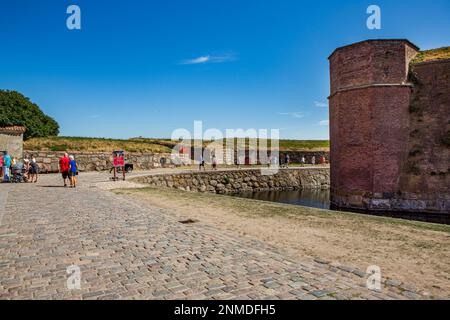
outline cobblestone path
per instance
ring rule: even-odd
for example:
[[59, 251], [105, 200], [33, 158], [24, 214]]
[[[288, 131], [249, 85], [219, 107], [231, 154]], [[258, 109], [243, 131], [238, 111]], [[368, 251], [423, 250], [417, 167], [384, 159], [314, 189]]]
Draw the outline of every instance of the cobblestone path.
[[[248, 237], [241, 238], [204, 224], [181, 224], [160, 208], [143, 207], [121, 196], [96, 187], [95, 182], [107, 179], [107, 175], [81, 175], [80, 186], [74, 189], [60, 187], [60, 177], [55, 175], [42, 176], [39, 184], [0, 184], [0, 299], [234, 299], [412, 299], [421, 297], [413, 290], [398, 283], [385, 284], [381, 293], [366, 289], [366, 274], [344, 266], [331, 266], [327, 262], [307, 257], [303, 260], [292, 259], [278, 249]], [[81, 269], [81, 289], [68, 289], [67, 281], [70, 276], [66, 269], [73, 264]]]

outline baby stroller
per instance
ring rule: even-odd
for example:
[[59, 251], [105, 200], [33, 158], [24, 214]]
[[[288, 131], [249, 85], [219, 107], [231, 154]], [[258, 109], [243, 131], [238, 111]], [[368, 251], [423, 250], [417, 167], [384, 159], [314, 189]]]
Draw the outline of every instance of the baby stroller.
[[22, 163], [18, 163], [12, 167], [12, 177], [11, 182], [14, 183], [18, 183], [27, 182], [26, 171]]

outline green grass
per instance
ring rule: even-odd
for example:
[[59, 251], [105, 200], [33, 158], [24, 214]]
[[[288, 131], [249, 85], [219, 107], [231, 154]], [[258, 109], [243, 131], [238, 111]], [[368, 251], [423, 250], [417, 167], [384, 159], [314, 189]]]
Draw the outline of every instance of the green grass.
[[166, 153], [170, 153], [171, 149], [167, 146], [161, 144], [129, 140], [98, 138], [66, 137], [50, 137], [46, 138], [33, 138], [24, 142], [24, 150], [41, 151], [74, 151], [97, 152], [111, 152], [115, 150], [123, 150], [129, 152], [145, 152]]
[[416, 63], [445, 59], [450, 59], [450, 47], [441, 47], [443, 48], [431, 49], [433, 50], [420, 51], [417, 55], [411, 62], [412, 64]]
[[[123, 150], [129, 152], [147, 152], [170, 153], [172, 148], [176, 146], [179, 142], [168, 139], [140, 138], [135, 138], [127, 140], [121, 139], [93, 138], [83, 137], [50, 137], [46, 138], [34, 138], [24, 142], [24, 147], [26, 150], [41, 151], [75, 151], [98, 152], [110, 152], [116, 150]], [[325, 140], [279, 140], [279, 147], [281, 151], [329, 151], [329, 141]], [[265, 145], [270, 148], [271, 146], [270, 141], [264, 144], [265, 141], [259, 139], [258, 144]], [[213, 141], [203, 141], [203, 147], [208, 145]], [[247, 139], [244, 144], [248, 146], [249, 142]], [[234, 143], [236, 146], [236, 138]], [[223, 144], [227, 144], [224, 140]]]
[[269, 202], [224, 195], [204, 193], [189, 192], [173, 189], [150, 187], [137, 189], [122, 189], [114, 190], [114, 192], [119, 194], [134, 193], [151, 193], [155, 195], [159, 195], [164, 198], [197, 202], [235, 210], [246, 216], [252, 216], [257, 215], [263, 217], [283, 216], [288, 218], [297, 219], [308, 219], [308, 217], [319, 218], [322, 223], [327, 224], [332, 223], [337, 220], [348, 220], [356, 225], [360, 225], [368, 223], [383, 224], [388, 224], [400, 227], [410, 227], [419, 229], [450, 233], [450, 225], [446, 225], [399, 219], [394, 218], [337, 211], [326, 210], [287, 204]]

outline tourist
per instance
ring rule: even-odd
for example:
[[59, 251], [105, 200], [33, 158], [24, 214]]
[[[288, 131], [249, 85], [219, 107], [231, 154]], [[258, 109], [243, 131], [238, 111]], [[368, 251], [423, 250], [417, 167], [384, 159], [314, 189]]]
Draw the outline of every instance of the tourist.
[[11, 158], [7, 151], [4, 152], [3, 161], [3, 173], [4, 175], [3, 182], [9, 182], [10, 180], [10, 173], [11, 162]]
[[200, 155], [199, 162], [199, 171], [203, 170], [202, 169], [202, 167], [204, 171], [206, 170], [205, 165], [205, 161], [203, 155]]
[[285, 156], [285, 165], [287, 169], [289, 167], [290, 159], [289, 155], [287, 153]]
[[314, 165], [315, 165], [316, 161], [316, 159], [314, 155], [311, 160], [311, 164]]
[[70, 159], [69, 163], [69, 167], [70, 187], [71, 187], [75, 188], [77, 183], [77, 177], [76, 179], [77, 171], [77, 164], [74, 158], [75, 157], [71, 155], [69, 158]]
[[30, 183], [37, 183], [39, 170], [39, 167], [35, 158], [33, 157], [30, 164], [30, 171], [29, 169], [30, 175]]
[[60, 168], [60, 172], [62, 175], [62, 176], [64, 183], [64, 187], [67, 187], [67, 182], [65, 181], [69, 178], [69, 174], [70, 160], [67, 153], [64, 153], [64, 156], [60, 158], [59, 163]]
[[320, 160], [320, 164], [322, 164], [322, 165], [326, 163], [326, 160], [324, 156], [321, 156], [319, 162]]
[[212, 158], [212, 166], [213, 170], [217, 170], [217, 160], [215, 155], [213, 155]]
[[240, 169], [240, 162], [238, 157], [236, 156], [234, 160], [235, 165], [237, 169]]
[[0, 152], [0, 176], [3, 180], [3, 152]]
[[304, 156], [302, 156], [301, 160], [301, 164], [303, 167], [306, 163], [306, 160]]

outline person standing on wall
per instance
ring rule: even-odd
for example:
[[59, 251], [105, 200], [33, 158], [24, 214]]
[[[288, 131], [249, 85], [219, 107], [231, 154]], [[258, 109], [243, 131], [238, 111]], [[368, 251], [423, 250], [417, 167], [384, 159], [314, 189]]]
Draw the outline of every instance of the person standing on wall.
[[10, 180], [10, 176], [9, 172], [11, 164], [11, 158], [7, 151], [4, 152], [3, 161], [3, 173], [4, 175], [3, 182], [9, 182]]
[[60, 172], [62, 175], [62, 176], [64, 183], [64, 187], [67, 187], [67, 182], [65, 181], [69, 178], [70, 160], [67, 153], [64, 153], [64, 156], [60, 158], [59, 162]]

